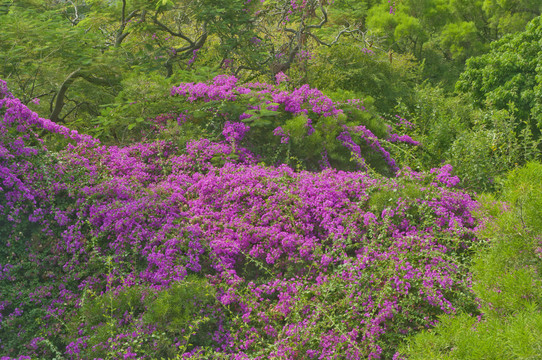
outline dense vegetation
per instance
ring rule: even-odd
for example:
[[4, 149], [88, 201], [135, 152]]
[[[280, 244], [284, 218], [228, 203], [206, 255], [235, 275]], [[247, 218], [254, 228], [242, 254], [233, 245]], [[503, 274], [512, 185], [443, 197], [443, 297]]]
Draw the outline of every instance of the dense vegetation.
[[117, 0], [0, 0], [0, 275], [0, 359], [467, 359], [524, 359], [541, 357], [542, 301], [541, 182], [542, 6], [535, 0], [486, 1], [456, 0], [399, 1], [321, 0], [161, 0], [157, 1]]

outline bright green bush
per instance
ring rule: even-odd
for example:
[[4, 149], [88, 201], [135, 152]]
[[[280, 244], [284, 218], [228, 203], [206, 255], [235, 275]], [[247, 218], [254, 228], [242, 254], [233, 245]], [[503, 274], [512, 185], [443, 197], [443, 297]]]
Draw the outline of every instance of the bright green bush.
[[540, 37], [542, 33], [542, 17], [537, 17], [527, 24], [525, 31], [505, 36], [491, 44], [491, 52], [468, 60], [465, 70], [456, 85], [456, 89], [462, 92], [468, 93], [477, 106], [487, 109], [508, 109], [522, 121], [517, 124], [519, 129], [528, 127], [539, 137], [542, 124], [540, 115], [541, 103], [541, 84], [540, 63], [542, 56], [540, 49]]
[[[461, 179], [463, 187], [478, 191], [493, 191], [500, 178], [507, 172], [530, 161], [540, 160], [540, 142], [527, 126], [522, 128], [522, 120], [506, 109], [501, 110], [483, 111], [475, 109], [464, 95], [449, 97], [442, 88], [426, 85], [417, 87], [415, 99], [412, 106], [402, 103], [395, 110], [400, 113], [416, 126], [408, 132], [422, 143], [422, 147], [410, 149], [420, 167], [427, 168], [443, 162], [452, 164], [456, 173]], [[414, 167], [414, 163], [402, 162]], [[404, 159], [394, 154], [397, 159]]]
[[312, 66], [310, 84], [316, 87], [327, 90], [344, 91], [352, 91], [364, 96], [362, 98], [370, 97], [374, 99], [376, 108], [380, 111], [389, 111], [400, 97], [404, 101], [410, 101], [414, 93], [413, 88], [415, 84], [420, 78], [420, 69], [413, 56], [400, 54], [391, 55], [379, 48], [366, 48], [360, 45], [341, 44], [330, 48], [323, 48], [319, 50], [318, 61]]
[[[155, 290], [147, 286], [135, 285], [99, 294], [87, 289], [81, 300], [81, 305], [69, 326], [71, 334], [83, 335], [86, 345], [81, 350], [81, 357], [93, 357], [114, 358], [129, 351], [134, 351], [151, 354], [156, 357], [164, 357], [171, 358], [188, 347], [199, 346], [203, 347], [211, 345], [214, 341], [207, 335], [213, 332], [219, 318], [211, 318], [214, 309], [218, 306], [213, 289], [204, 278], [189, 275], [184, 281], [173, 284], [169, 289]], [[115, 271], [110, 263], [109, 271]], [[172, 339], [177, 339], [172, 346]], [[80, 324], [85, 324], [83, 329]]]
[[[145, 72], [137, 69], [127, 75], [122, 82], [122, 88], [112, 104], [108, 104], [103, 107], [100, 115], [93, 118], [90, 123], [81, 120], [74, 122], [76, 126], [99, 139], [104, 143], [127, 144], [137, 141], [147, 141], [155, 138], [157, 134], [157, 127], [166, 124], [168, 120], [175, 119], [185, 109], [177, 100], [167, 95], [174, 84], [181, 81], [202, 81], [212, 74], [216, 74], [206, 67], [193, 72], [178, 72], [175, 77], [165, 78], [157, 72]], [[183, 146], [186, 139], [198, 138], [185, 127], [180, 129], [178, 127], [170, 131], [169, 135], [173, 135], [171, 131], [182, 132], [174, 137], [184, 139]]]

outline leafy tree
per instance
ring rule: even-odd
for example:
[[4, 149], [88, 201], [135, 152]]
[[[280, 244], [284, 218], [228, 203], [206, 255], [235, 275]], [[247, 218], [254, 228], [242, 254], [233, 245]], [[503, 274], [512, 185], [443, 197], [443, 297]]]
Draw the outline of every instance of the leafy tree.
[[502, 176], [512, 169], [527, 162], [540, 159], [540, 140], [527, 128], [519, 129], [524, 122], [506, 109], [498, 110], [494, 109], [482, 110], [473, 105], [467, 94], [448, 95], [443, 88], [425, 84], [415, 88], [410, 106], [403, 102], [395, 109], [414, 125], [407, 132], [424, 145], [411, 153], [417, 161], [409, 166], [425, 169], [436, 166], [441, 163], [448, 163], [452, 165], [456, 174], [460, 177], [462, 186], [477, 191], [494, 191]]
[[[196, 61], [199, 65], [216, 67], [240, 77], [254, 78], [263, 75], [274, 80], [276, 74], [297, 66], [306, 74], [307, 66], [303, 58], [314, 45], [333, 45], [344, 37], [360, 33], [358, 26], [342, 24], [339, 28], [330, 21], [327, 2], [311, 1], [306, 2], [276, 1], [261, 2], [240, 0], [230, 1], [199, 0], [195, 1], [138, 1], [134, 0], [42, 1], [24, 0], [13, 6], [2, 5], [5, 13], [0, 21], [3, 26], [2, 41], [3, 63], [0, 67], [0, 74], [12, 84], [13, 91], [26, 103], [35, 98], [45, 100], [40, 107], [34, 107], [43, 115], [57, 121], [70, 121], [92, 117], [99, 113], [98, 105], [109, 104], [120, 89], [121, 80], [135, 68], [139, 71], [162, 71], [164, 76], [171, 77], [175, 73], [192, 68]], [[324, 29], [329, 25], [332, 31]]]
[[413, 54], [419, 60], [424, 62], [424, 76], [436, 83], [443, 81], [448, 86], [455, 82], [466, 60], [470, 57], [482, 54], [486, 51], [490, 42], [498, 39], [505, 35], [519, 30], [541, 12], [540, 4], [527, 0], [494, 1], [470, 0], [449, 0], [417, 1], [406, 0], [394, 2], [390, 10], [390, 2], [381, 1], [371, 5], [366, 12], [364, 31], [381, 37], [384, 41], [384, 46], [396, 52]]
[[447, 50], [447, 55], [453, 59], [460, 59], [465, 60], [473, 54], [478, 54], [482, 52], [484, 48], [484, 44], [478, 36], [478, 31], [474, 22], [469, 22], [463, 21], [461, 22], [457, 22], [446, 24], [443, 28], [440, 37], [440, 43], [443, 48]]
[[483, 9], [488, 17], [488, 25], [496, 29], [496, 32], [502, 34], [511, 33], [523, 30], [526, 23], [542, 13], [542, 4], [536, 0], [485, 0], [483, 3]]
[[342, 43], [330, 48], [324, 48], [318, 51], [317, 61], [312, 65], [310, 83], [319, 88], [335, 91], [348, 90], [356, 93], [368, 103], [373, 99], [377, 110], [386, 113], [395, 106], [398, 100], [411, 103], [413, 94], [413, 87], [419, 80], [421, 74], [415, 60], [412, 55], [395, 54], [390, 57], [389, 53], [376, 46], [365, 47], [360, 44], [350, 43]]
[[36, 107], [43, 115], [60, 122], [87, 114], [92, 115], [98, 114], [97, 108], [98, 104], [110, 101], [118, 83], [118, 75], [119, 64], [116, 57], [104, 54], [96, 47], [99, 43], [93, 33], [88, 33], [81, 27], [72, 26], [63, 16], [61, 9], [49, 10], [38, 6], [32, 7], [18, 6], [11, 6], [9, 13], [0, 17], [0, 25], [3, 30], [0, 36], [0, 73], [11, 85], [24, 103], [41, 101], [41, 105]]
[[461, 76], [456, 86], [457, 90], [467, 93], [471, 96], [476, 105], [484, 109], [506, 109], [519, 118], [525, 124], [518, 124], [518, 131], [526, 124], [537, 137], [540, 133], [539, 129], [542, 125], [542, 121], [540, 116], [542, 108], [542, 70], [539, 65], [542, 61], [541, 41], [542, 29], [542, 18], [538, 17], [530, 22], [523, 32], [508, 35], [493, 43], [489, 53], [469, 60], [465, 71]]

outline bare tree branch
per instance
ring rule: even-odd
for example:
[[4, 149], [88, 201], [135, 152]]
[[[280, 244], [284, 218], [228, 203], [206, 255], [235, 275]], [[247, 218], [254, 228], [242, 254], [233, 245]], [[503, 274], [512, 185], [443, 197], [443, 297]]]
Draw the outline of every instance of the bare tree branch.
[[134, 10], [129, 14], [126, 17], [126, 0], [123, 0], [123, 3], [121, 13], [121, 23], [119, 28], [116, 33], [114, 47], [119, 47], [123, 41], [129, 34], [129, 32], [124, 32], [126, 28], [127, 23], [133, 18], [138, 15], [139, 11], [138, 9]]
[[84, 106], [88, 106], [86, 107], [90, 108], [90, 104], [88, 102], [84, 102], [78, 103], [74, 101], [76, 105], [75, 105], [61, 118], [62, 122], [65, 122], [66, 117], [67, 117], [72, 113], [77, 110], [81, 107]]
[[329, 47], [337, 43], [342, 35], [347, 34], [351, 34], [358, 33], [362, 35], [364, 35], [364, 33], [359, 29], [351, 29], [345, 28], [338, 33], [334, 40], [330, 43], [326, 43], [324, 42], [319, 38], [315, 35], [307, 31], [307, 35], [311, 36], [312, 38], [320, 44]]
[[71, 0], [67, 0], [70, 2], [74, 9], [74, 14], [75, 14], [73, 19], [69, 19], [73, 26], [77, 25], [77, 24], [79, 21], [79, 15], [77, 5]]
[[181, 32], [175, 32], [162, 23], [158, 20], [156, 14], [152, 19], [155, 24], [157, 25], [165, 31], [174, 36], [179, 37], [184, 40], [188, 42], [191, 46], [195, 46], [195, 45], [194, 41], [189, 38]]
[[319, 24], [317, 25], [307, 25], [305, 28], [307, 29], [320, 28], [327, 23], [328, 19], [327, 11], [325, 9], [322, 2], [320, 2], [320, 9], [323, 14], [323, 18]]
[[51, 101], [51, 113], [49, 117], [51, 120], [57, 122], [63, 120], [66, 116], [59, 118], [65, 104], [66, 94], [68, 89], [71, 85], [77, 78], [81, 78], [90, 83], [101, 86], [113, 86], [114, 84], [110, 79], [97, 77], [84, 72], [82, 68], [78, 68], [78, 69], [69, 74], [62, 84], [61, 84], [60, 88], [53, 97]]

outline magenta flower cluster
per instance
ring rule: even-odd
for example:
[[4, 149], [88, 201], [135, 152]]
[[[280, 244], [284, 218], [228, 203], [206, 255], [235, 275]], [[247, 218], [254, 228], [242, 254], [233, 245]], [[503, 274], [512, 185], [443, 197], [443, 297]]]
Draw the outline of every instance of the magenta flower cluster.
[[276, 83], [278, 85], [279, 85], [283, 82], [287, 82], [289, 80], [287, 76], [287, 75], [282, 72], [280, 72], [275, 75]]
[[368, 129], [364, 125], [360, 125], [352, 128], [355, 133], [360, 135], [361, 137], [370, 148], [381, 154], [390, 168], [394, 173], [399, 170], [394, 159], [392, 158], [390, 153], [384, 148], [379, 140], [376, 135], [375, 135]]
[[[216, 101], [232, 101], [237, 100], [240, 96], [249, 94], [246, 98], [269, 99], [269, 103], [276, 103], [282, 106], [287, 113], [298, 114], [302, 113], [307, 114], [312, 113], [325, 116], [334, 116], [343, 113], [332, 100], [317, 89], [310, 88], [307, 84], [291, 92], [280, 89], [272, 85], [260, 83], [250, 83], [239, 86], [237, 84], [238, 80], [235, 76], [219, 75], [213, 79], [211, 83], [184, 83], [171, 89], [171, 95], [178, 95], [185, 96], [190, 103], [200, 99], [205, 102]], [[279, 73], [277, 76], [277, 82], [285, 81], [286, 75]], [[247, 108], [255, 105], [247, 102]]]
[[282, 127], [278, 127], [274, 129], [273, 134], [275, 136], [280, 136], [281, 138], [281, 143], [283, 144], [287, 144], [289, 141], [289, 135], [286, 133], [285, 133], [283, 128]]
[[231, 122], [227, 121], [224, 125], [222, 133], [228, 142], [237, 143], [242, 140], [246, 133], [249, 131], [250, 127], [245, 124], [241, 122]]

